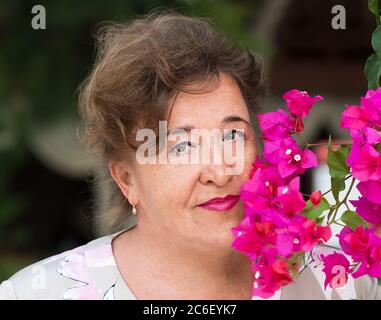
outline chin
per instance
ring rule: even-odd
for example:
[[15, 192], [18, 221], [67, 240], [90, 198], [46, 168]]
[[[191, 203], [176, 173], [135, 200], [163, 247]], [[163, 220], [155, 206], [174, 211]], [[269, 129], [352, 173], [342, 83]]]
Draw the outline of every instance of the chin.
[[225, 226], [221, 231], [221, 228], [211, 231], [209, 231], [208, 237], [204, 239], [204, 242], [208, 243], [208, 245], [221, 249], [230, 248], [233, 242], [235, 240], [231, 231], [231, 228], [235, 227], [237, 225], [228, 225], [230, 226], [225, 225]]

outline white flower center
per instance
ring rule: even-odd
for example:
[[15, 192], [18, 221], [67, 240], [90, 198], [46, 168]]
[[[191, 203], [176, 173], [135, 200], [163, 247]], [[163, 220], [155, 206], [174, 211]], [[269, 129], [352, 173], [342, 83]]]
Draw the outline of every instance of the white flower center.
[[241, 236], [242, 235], [242, 231], [239, 231], [238, 234], [238, 236]]
[[299, 161], [301, 160], [301, 156], [298, 154], [297, 154], [294, 156], [294, 160], [298, 162]]
[[258, 283], [256, 282], [254, 282], [254, 288], [257, 289], [258, 287]]
[[285, 187], [282, 191], [282, 194], [284, 194], [288, 192], [289, 190], [287, 186], [286, 189]]
[[298, 244], [301, 242], [299, 240], [295, 238], [293, 242], [294, 244]]
[[287, 149], [285, 152], [286, 155], [290, 155], [292, 151], [291, 149]]
[[260, 272], [258, 271], [257, 270], [254, 276], [256, 280], [257, 279], [260, 277]]
[[265, 184], [266, 187], [270, 186], [269, 185], [269, 181], [266, 181]]

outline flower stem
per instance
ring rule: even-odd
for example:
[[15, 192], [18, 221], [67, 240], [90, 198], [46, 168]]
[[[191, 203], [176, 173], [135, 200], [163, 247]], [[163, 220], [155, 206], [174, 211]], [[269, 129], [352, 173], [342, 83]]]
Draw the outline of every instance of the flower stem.
[[346, 225], [341, 223], [336, 220], [332, 222], [335, 224], [338, 225], [345, 227]]
[[310, 145], [300, 133], [297, 134], [297, 135], [307, 146], [307, 148], [309, 144]]
[[341, 201], [342, 203], [346, 203], [352, 189], [356, 180], [355, 179], [353, 176], [352, 179], [351, 184], [347, 193], [343, 200]]
[[[328, 143], [312, 143], [314, 144], [307, 143], [306, 147], [308, 148], [312, 146], [328, 145]], [[343, 145], [342, 143], [331, 143], [331, 145]], [[352, 145], [352, 143], [346, 143], [345, 145]]]
[[341, 201], [335, 205], [335, 210], [332, 216], [332, 217], [331, 221], [328, 221], [328, 224], [335, 223], [336, 219], [336, 216], [338, 211], [341, 206], [341, 205], [345, 204], [348, 207], [346, 202], [350, 194], [356, 180], [353, 176], [352, 179], [352, 180], [349, 188], [345, 196], [342, 201]]

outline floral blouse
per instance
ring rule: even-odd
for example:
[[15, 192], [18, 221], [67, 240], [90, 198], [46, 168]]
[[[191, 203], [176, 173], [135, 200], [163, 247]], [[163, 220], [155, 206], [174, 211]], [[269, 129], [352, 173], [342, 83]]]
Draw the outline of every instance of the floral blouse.
[[[112, 241], [120, 232], [96, 239], [87, 244], [48, 258], [27, 267], [17, 273], [0, 285], [0, 299], [22, 300], [27, 299], [40, 299], [47, 300], [51, 299], [78, 300], [133, 300], [137, 299], [126, 283], [118, 269], [111, 246]], [[324, 274], [322, 270], [322, 263], [319, 258], [320, 254], [340, 250], [321, 246], [313, 249], [310, 253], [304, 270], [294, 283], [279, 290], [271, 299], [279, 300], [296, 299], [317, 299], [321, 300], [342, 299], [381, 299], [381, 287], [377, 285], [377, 280], [369, 277], [362, 277], [355, 280], [351, 276], [345, 286], [334, 289], [328, 287], [324, 290]], [[254, 296], [251, 300], [262, 300]]]

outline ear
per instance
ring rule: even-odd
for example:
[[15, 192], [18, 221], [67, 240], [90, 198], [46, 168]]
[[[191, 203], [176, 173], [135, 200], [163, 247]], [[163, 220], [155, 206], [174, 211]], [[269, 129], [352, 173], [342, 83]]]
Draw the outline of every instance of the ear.
[[132, 181], [132, 177], [129, 169], [128, 166], [124, 163], [119, 162], [115, 161], [110, 161], [108, 165], [109, 170], [111, 175], [113, 179], [116, 183], [125, 197], [132, 205], [135, 205], [132, 194], [133, 186]]

